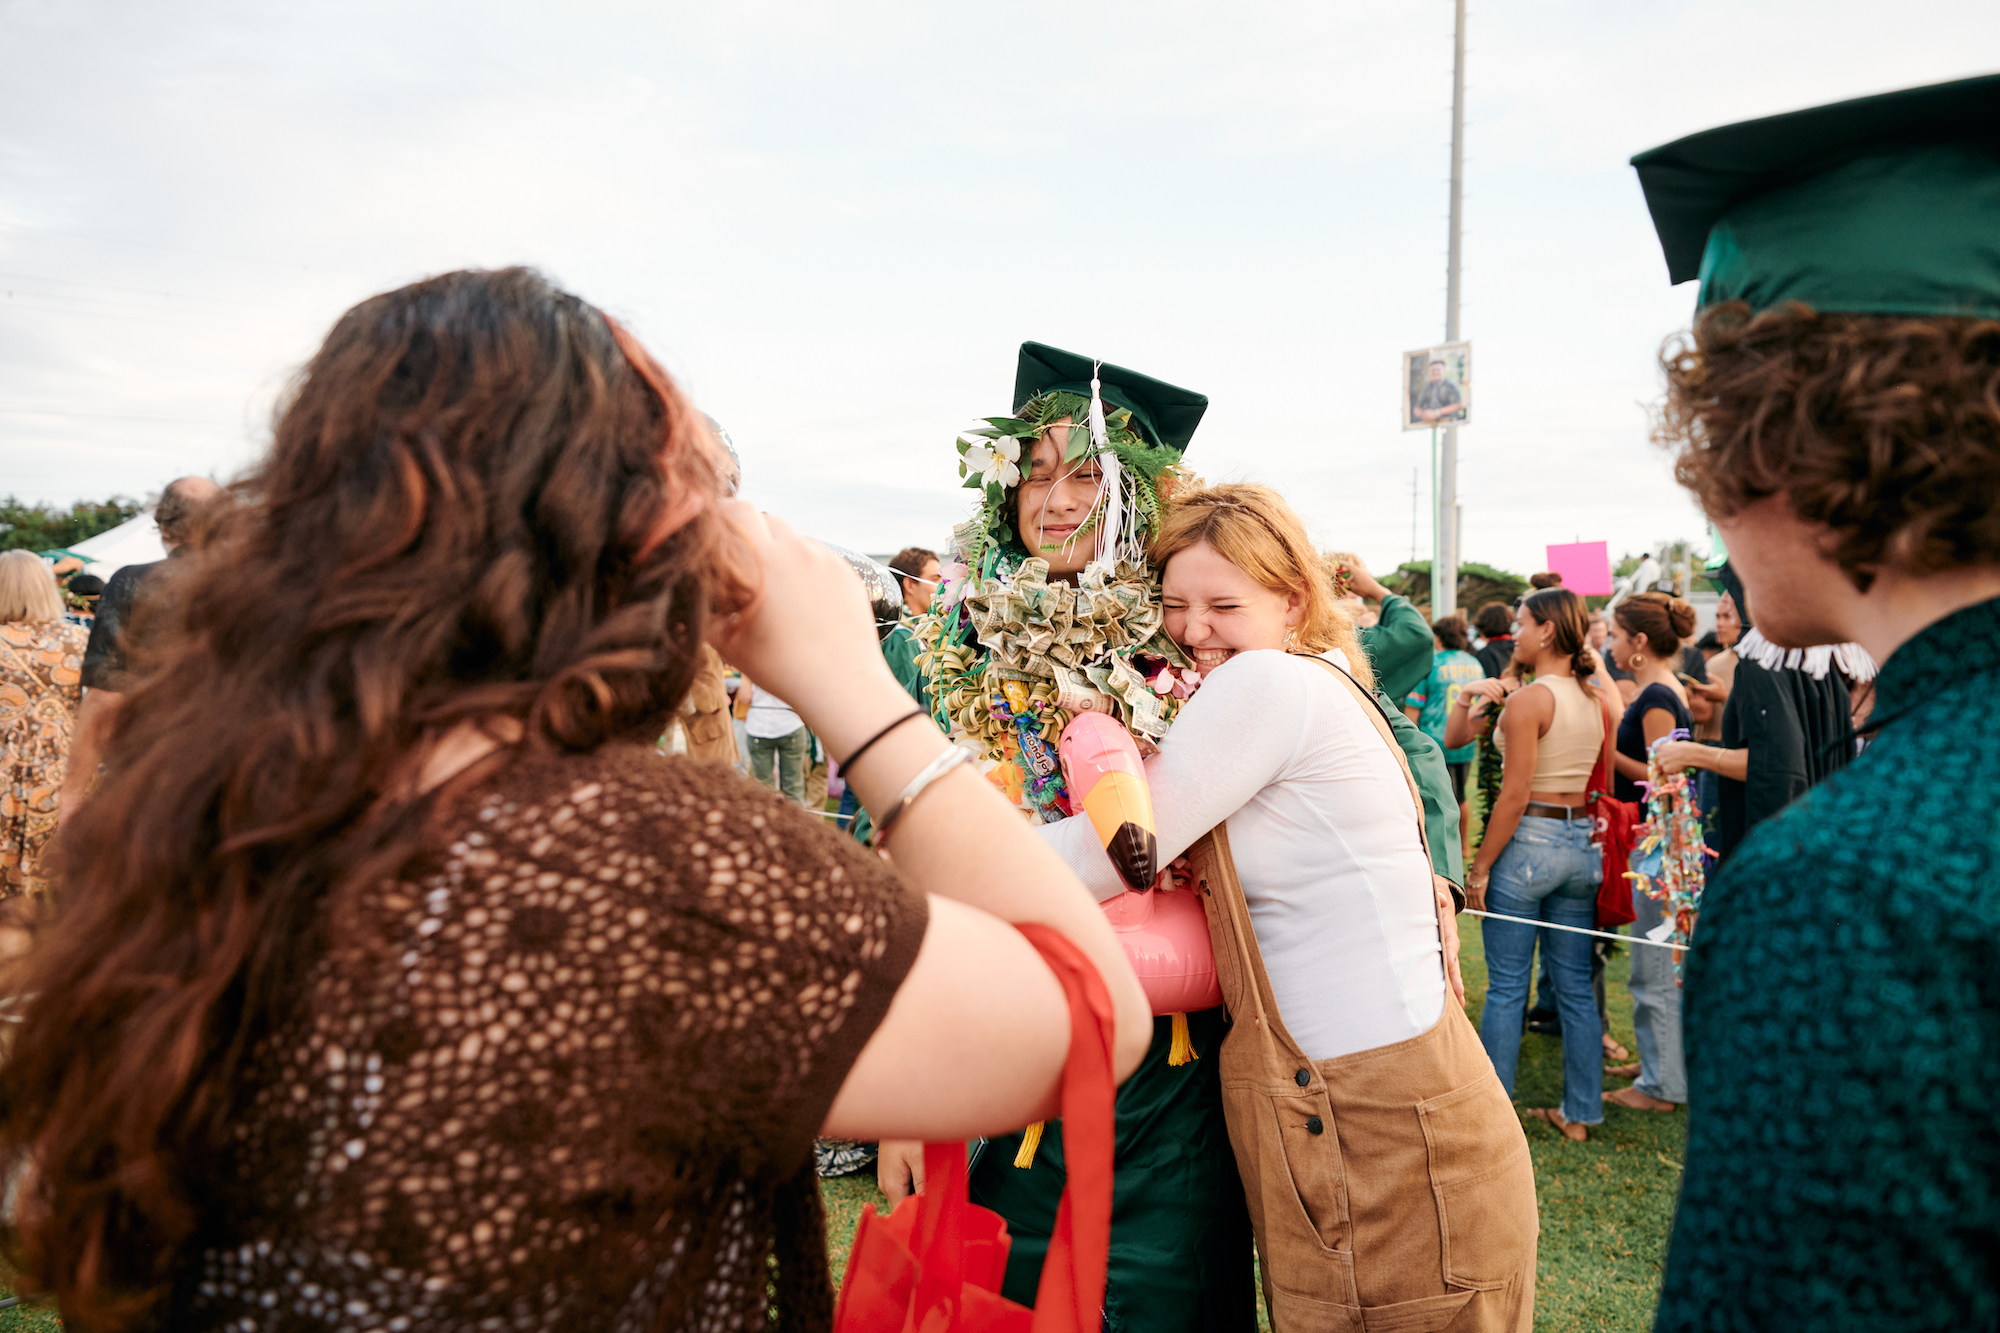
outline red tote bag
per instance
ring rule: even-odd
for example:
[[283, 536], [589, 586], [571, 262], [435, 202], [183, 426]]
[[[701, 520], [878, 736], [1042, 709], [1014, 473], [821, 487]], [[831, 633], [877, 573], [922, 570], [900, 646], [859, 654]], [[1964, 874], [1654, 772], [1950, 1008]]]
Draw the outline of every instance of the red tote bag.
[[1588, 785], [1586, 799], [1593, 816], [1593, 840], [1602, 852], [1602, 876], [1596, 902], [1596, 928], [1606, 931], [1635, 920], [1631, 883], [1627, 876], [1635, 829], [1644, 820], [1640, 806], [1615, 798], [1611, 757], [1615, 743], [1615, 727], [1608, 701], [1603, 706], [1606, 736]]
[[1115, 1086], [1112, 1072], [1113, 1014], [1108, 992], [1094, 966], [1069, 940], [1048, 927], [1029, 924], [1018, 927], [1062, 982], [1069, 1004], [1073, 1031], [1060, 1092], [1067, 1177], [1032, 1311], [998, 1294], [1012, 1242], [1000, 1215], [968, 1202], [966, 1148], [962, 1142], [925, 1145], [926, 1188], [883, 1217], [864, 1205], [835, 1313], [834, 1333], [1097, 1333], [1107, 1275], [1113, 1180]]

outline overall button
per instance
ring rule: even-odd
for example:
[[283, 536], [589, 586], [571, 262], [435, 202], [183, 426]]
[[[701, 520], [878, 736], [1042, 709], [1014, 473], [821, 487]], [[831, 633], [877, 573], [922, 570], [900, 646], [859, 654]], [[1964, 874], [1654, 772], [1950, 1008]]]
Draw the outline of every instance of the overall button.
[[1305, 1126], [1309, 1133], [1316, 1135], [1323, 1133], [1324, 1125], [1321, 1117], [1315, 1115], [1308, 1118]]
[[1303, 1087], [1308, 1086], [1311, 1080], [1311, 1073], [1309, 1069], [1301, 1068], [1295, 1073], [1295, 1081], [1298, 1086]]

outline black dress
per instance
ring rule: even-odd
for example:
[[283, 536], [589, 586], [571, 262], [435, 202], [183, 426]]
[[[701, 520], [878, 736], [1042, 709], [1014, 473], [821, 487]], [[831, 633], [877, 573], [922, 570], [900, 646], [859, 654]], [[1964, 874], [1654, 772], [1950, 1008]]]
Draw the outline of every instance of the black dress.
[[[1643, 720], [1646, 713], [1655, 709], [1665, 710], [1673, 714], [1675, 727], [1692, 732], [1692, 720], [1686, 706], [1672, 689], [1662, 684], [1652, 684], [1641, 691], [1627, 708], [1617, 728], [1616, 747], [1619, 755], [1645, 762], [1647, 754]], [[1620, 801], [1642, 802], [1645, 794], [1638, 781], [1617, 773], [1614, 777], [1614, 794]]]

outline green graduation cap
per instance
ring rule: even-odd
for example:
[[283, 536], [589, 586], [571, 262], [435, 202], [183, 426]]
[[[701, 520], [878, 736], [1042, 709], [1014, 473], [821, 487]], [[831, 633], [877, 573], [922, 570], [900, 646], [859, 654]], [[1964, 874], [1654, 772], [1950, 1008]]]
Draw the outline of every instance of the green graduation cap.
[[1148, 443], [1183, 453], [1208, 405], [1208, 397], [1121, 367], [1029, 340], [1021, 345], [1013, 401], [1015, 412], [1037, 396], [1058, 391], [1090, 399], [1092, 378], [1099, 380], [1101, 398], [1107, 404], [1130, 411], [1134, 427]]
[[1872, 96], [1712, 129], [1639, 154], [1633, 159], [1674, 283], [1700, 278], [1698, 308], [1740, 299], [1759, 311], [1793, 299], [1833, 313], [2000, 317], [2000, 74]]

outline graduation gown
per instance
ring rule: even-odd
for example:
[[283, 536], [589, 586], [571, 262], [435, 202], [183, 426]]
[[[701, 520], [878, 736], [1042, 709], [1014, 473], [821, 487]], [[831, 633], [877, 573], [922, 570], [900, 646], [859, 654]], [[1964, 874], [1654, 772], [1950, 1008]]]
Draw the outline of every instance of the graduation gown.
[[1849, 693], [1839, 674], [1831, 672], [1817, 681], [1805, 670], [1791, 668], [1769, 669], [1747, 658], [1739, 662], [1722, 720], [1722, 749], [1749, 749], [1746, 780], [1720, 779], [1714, 847], [1724, 861], [1752, 828], [1781, 812], [1807, 790], [1847, 764], [1852, 752]]

